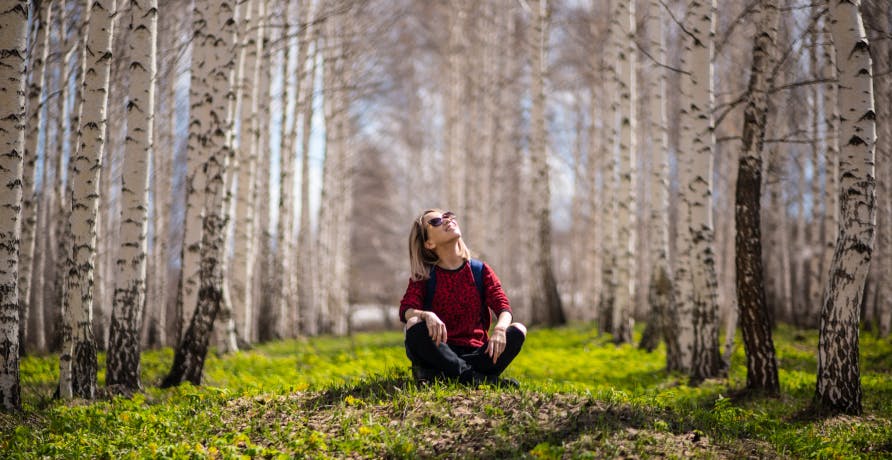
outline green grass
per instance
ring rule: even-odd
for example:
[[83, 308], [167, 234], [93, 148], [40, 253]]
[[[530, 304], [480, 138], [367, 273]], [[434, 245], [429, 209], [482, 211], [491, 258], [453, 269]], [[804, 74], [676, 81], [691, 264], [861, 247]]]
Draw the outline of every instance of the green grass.
[[737, 342], [729, 377], [690, 387], [683, 376], [664, 373], [663, 349], [648, 354], [632, 346], [616, 346], [587, 325], [531, 330], [523, 351], [506, 374], [523, 382], [520, 389], [471, 388], [450, 384], [416, 386], [410, 379], [400, 333], [360, 334], [348, 339], [322, 338], [266, 344], [250, 351], [222, 357], [211, 354], [206, 363], [204, 385], [161, 390], [156, 387], [172, 361], [171, 349], [143, 354], [143, 392], [130, 397], [103, 397], [96, 401], [60, 402], [51, 398], [58, 376], [58, 357], [26, 357], [21, 364], [24, 413], [0, 416], [0, 458], [417, 458], [603, 458], [608, 457], [715, 458], [892, 458], [892, 342], [861, 335], [864, 416], [818, 417], [808, 410], [815, 383], [817, 333], [782, 328], [775, 333], [783, 395], [776, 399], [736, 397], [745, 380], [743, 347]]

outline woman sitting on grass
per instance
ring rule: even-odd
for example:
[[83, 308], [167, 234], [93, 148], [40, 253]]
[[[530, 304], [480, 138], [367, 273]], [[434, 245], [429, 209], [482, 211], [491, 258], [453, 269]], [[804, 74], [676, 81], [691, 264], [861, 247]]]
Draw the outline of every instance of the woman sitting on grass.
[[[431, 208], [416, 219], [410, 232], [409, 245], [411, 272], [411, 279], [400, 305], [400, 318], [406, 325], [405, 347], [412, 365], [413, 377], [420, 382], [441, 378], [454, 379], [465, 384], [499, 384], [517, 386], [517, 382], [510, 379], [500, 379], [499, 376], [519, 353], [525, 339], [526, 329], [521, 323], [512, 323], [512, 310], [495, 272], [485, 263], [471, 259], [470, 252], [463, 240], [455, 214]], [[490, 337], [488, 333], [491, 322], [490, 309], [499, 317]]]

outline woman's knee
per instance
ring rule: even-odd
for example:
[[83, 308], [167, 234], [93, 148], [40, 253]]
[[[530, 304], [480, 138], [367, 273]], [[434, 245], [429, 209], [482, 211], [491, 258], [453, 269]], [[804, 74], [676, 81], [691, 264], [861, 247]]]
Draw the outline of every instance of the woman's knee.
[[407, 320], [405, 332], [406, 338], [408, 340], [418, 340], [425, 337], [429, 337], [426, 325], [424, 321], [416, 317], [412, 317]]
[[413, 326], [417, 324], [422, 322], [421, 318], [417, 316], [413, 316], [408, 319], [406, 323], [406, 328], [407, 330], [411, 328]]
[[526, 337], [527, 331], [526, 327], [521, 323], [517, 322], [516, 322], [509, 325], [509, 328], [514, 328], [518, 330], [524, 337]]

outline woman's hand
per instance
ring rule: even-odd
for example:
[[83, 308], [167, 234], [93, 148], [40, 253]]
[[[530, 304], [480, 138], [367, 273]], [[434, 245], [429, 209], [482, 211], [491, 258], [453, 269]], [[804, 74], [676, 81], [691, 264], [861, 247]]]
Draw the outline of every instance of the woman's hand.
[[445, 324], [438, 317], [435, 313], [429, 311], [425, 311], [420, 316], [422, 320], [426, 323], [430, 337], [438, 347], [441, 343], [446, 343], [447, 339], [447, 332]]
[[499, 356], [504, 352], [506, 345], [506, 330], [497, 326], [493, 331], [493, 333], [489, 340], [486, 353], [492, 357], [493, 363], [495, 364]]

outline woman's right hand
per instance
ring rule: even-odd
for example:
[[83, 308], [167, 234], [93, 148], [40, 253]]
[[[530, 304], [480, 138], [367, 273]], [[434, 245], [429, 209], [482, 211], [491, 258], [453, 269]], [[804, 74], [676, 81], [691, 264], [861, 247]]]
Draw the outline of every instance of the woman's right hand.
[[435, 313], [429, 311], [425, 311], [420, 315], [422, 320], [426, 323], [429, 334], [437, 347], [442, 343], [446, 343], [447, 339], [447, 332], [445, 324], [438, 317]]

